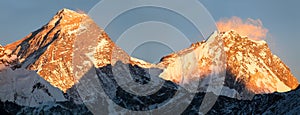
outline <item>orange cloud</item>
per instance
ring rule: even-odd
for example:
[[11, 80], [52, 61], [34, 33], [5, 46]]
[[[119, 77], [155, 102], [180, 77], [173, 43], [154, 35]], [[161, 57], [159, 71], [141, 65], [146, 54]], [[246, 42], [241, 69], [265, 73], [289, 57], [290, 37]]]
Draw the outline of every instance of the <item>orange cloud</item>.
[[264, 28], [260, 19], [255, 20], [250, 18], [249, 18], [245, 21], [244, 22], [241, 18], [234, 16], [235, 17], [227, 18], [223, 18], [218, 21], [217, 24], [218, 29], [222, 32], [227, 31], [233, 30], [237, 32], [241, 35], [245, 36], [249, 36], [247, 37], [254, 40], [261, 40], [265, 39], [267, 35], [268, 29]]

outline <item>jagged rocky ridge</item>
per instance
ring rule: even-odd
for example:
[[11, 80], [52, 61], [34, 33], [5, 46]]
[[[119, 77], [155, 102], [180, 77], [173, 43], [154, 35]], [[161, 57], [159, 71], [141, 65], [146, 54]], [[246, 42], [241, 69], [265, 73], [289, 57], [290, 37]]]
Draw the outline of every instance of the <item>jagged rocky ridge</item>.
[[[298, 81], [292, 74], [289, 69], [277, 56], [272, 54], [265, 41], [255, 41], [250, 39], [246, 37], [241, 36], [237, 33], [233, 31], [229, 31], [227, 32], [222, 32], [216, 35], [216, 33], [211, 36], [207, 41], [199, 42], [194, 44], [189, 48], [169, 55], [163, 58], [161, 62], [157, 65], [163, 66], [166, 70], [159, 76], [165, 79], [173, 81], [183, 85], [184, 85], [186, 81], [188, 85], [191, 82], [187, 80], [193, 81], [195, 77], [205, 78], [205, 76], [213, 71], [215, 63], [222, 63], [226, 64], [226, 69], [227, 77], [231, 73], [232, 82], [228, 81], [224, 81], [226, 86], [227, 84], [230, 89], [241, 90], [247, 90], [255, 94], [260, 94], [276, 92], [284, 92], [289, 91], [298, 87]], [[220, 42], [220, 38], [223, 43], [222, 49], [223, 47], [225, 52], [218, 51], [219, 47], [217, 47], [216, 43]], [[222, 52], [227, 57], [223, 59], [213, 59], [219, 56]], [[189, 65], [187, 64], [192, 64], [192, 66], [179, 66], [178, 67], [179, 63]]]
[[12, 68], [17, 68], [15, 67], [19, 66], [19, 62], [17, 56], [12, 54], [12, 51], [8, 49], [7, 49], [0, 45], [0, 70], [1, 70], [7, 67]]
[[[17, 106], [25, 109], [20, 109], [13, 111], [13, 113], [20, 112], [45, 112], [49, 112], [53, 109], [64, 110], [64, 112], [75, 112], [79, 110], [88, 111], [87, 107], [90, 111], [95, 112], [89, 105], [86, 101], [94, 101], [103, 99], [95, 96], [108, 94], [93, 94], [93, 88], [99, 88], [99, 86], [108, 85], [107, 90], [109, 94], [118, 94], [116, 95], [111, 95], [113, 102], [106, 100], [99, 104], [111, 105], [104, 109], [98, 109], [96, 112], [108, 113], [124, 113], [124, 111], [115, 111], [118, 104], [129, 110], [151, 110], [160, 107], [161, 102], [157, 103], [153, 100], [146, 103], [141, 103], [138, 101], [145, 98], [152, 99], [149, 97], [142, 97], [128, 98], [132, 95], [125, 93], [114, 81], [108, 80], [113, 77], [123, 77], [127, 71], [121, 71], [128, 69], [134, 80], [138, 83], [147, 84], [152, 75], [152, 78], [158, 78], [160, 81], [171, 80], [166, 82], [165, 88], [161, 94], [164, 99], [168, 100], [172, 99], [172, 91], [176, 91], [185, 92], [189, 98], [194, 98], [193, 102], [184, 112], [198, 112], [199, 104], [206, 93], [198, 93], [195, 97], [188, 93], [193, 89], [185, 86], [195, 77], [201, 77], [200, 81], [203, 86], [200, 86], [202, 92], [207, 90], [205, 83], [209, 80], [210, 64], [214, 62], [213, 58], [216, 54], [224, 52], [227, 57], [221, 59], [225, 59], [227, 71], [224, 77], [224, 83], [218, 83], [217, 86], [224, 85], [219, 93], [224, 96], [218, 99], [219, 105], [216, 104], [209, 112], [217, 112], [224, 113], [231, 111], [236, 113], [243, 112], [252, 112], [262, 113], [267, 112], [267, 109], [260, 110], [256, 107], [269, 108], [263, 105], [264, 102], [255, 101], [255, 99], [268, 103], [269, 99], [274, 95], [282, 95], [282, 101], [297, 99], [286, 97], [291, 93], [279, 93], [264, 95], [253, 95], [258, 94], [270, 93], [279, 91], [283, 92], [295, 89], [298, 85], [298, 81], [293, 77], [288, 68], [281, 62], [279, 58], [271, 54], [266, 44], [267, 43], [254, 41], [240, 36], [233, 31], [222, 33], [215, 32], [208, 41], [196, 43], [189, 48], [170, 55], [163, 58], [161, 62], [157, 64], [151, 64], [131, 57], [125, 52], [111, 41], [107, 34], [92, 21], [87, 15], [74, 12], [67, 9], [63, 9], [57, 13], [49, 23], [21, 40], [5, 47], [12, 50], [19, 58], [23, 68], [37, 71], [37, 74], [51, 84], [48, 88], [56, 87], [63, 91], [59, 93], [64, 94], [64, 100], [58, 101], [48, 101], [56, 104], [47, 104], [51, 106], [38, 105], [36, 106], [23, 105], [14, 101], [3, 102], [4, 111], [7, 111], [10, 106]], [[90, 73], [97, 73], [99, 83], [84, 89], [81, 84], [86, 85], [93, 84], [88, 82], [88, 78], [94, 75], [84, 75]], [[229, 107], [222, 105], [234, 102], [244, 104], [244, 107], [253, 109], [250, 111], [235, 111], [234, 104]], [[198, 64], [182, 68], [177, 62], [183, 62], [187, 64], [190, 62], [198, 62]], [[220, 43], [225, 46], [220, 51], [219, 47], [214, 48], [210, 47]], [[170, 107], [166, 113], [176, 113], [176, 109]], [[255, 62], [254, 68], [250, 68], [247, 63]], [[114, 69], [118, 70], [119, 74], [110, 74]], [[217, 111], [213, 108], [222, 108], [224, 107], [224, 111]], [[270, 113], [283, 112], [288, 111], [275, 110]], [[149, 74], [149, 70], [155, 70], [155, 74]], [[254, 99], [254, 101], [240, 100], [238, 99]], [[86, 56], [77, 56], [81, 53], [86, 53]], [[125, 99], [119, 98], [125, 95], [129, 96]], [[87, 99], [88, 96], [94, 96], [96, 97]], [[286, 89], [279, 89], [282, 85]], [[178, 73], [172, 74], [173, 72], [179, 70]], [[289, 108], [290, 109], [298, 108], [297, 106]], [[184, 82], [181, 77], [182, 77], [186, 77]], [[177, 104], [178, 108], [182, 103]], [[258, 106], [254, 107], [253, 102]], [[186, 70], [196, 70], [191, 72]], [[260, 79], [270, 79], [265, 81]], [[29, 85], [29, 89], [34, 87]], [[81, 48], [76, 47], [80, 44]], [[216, 92], [212, 91], [214, 96]], [[257, 55], [255, 51], [259, 51]], [[95, 67], [91, 67], [94, 63]], [[282, 71], [275, 71], [279, 69]], [[297, 90], [291, 92], [297, 92]], [[187, 73], [184, 75], [180, 74]], [[238, 100], [232, 98], [237, 98]]]
[[[168, 100], [173, 99], [172, 95], [174, 94], [174, 91], [181, 90], [185, 90], [185, 89], [167, 80], [165, 87], [161, 89], [163, 90], [157, 93], [157, 96], [163, 96], [160, 98], [156, 98], [150, 97], [154, 100], [144, 100], [145, 103], [141, 103], [140, 98], [141, 100], [144, 98], [139, 96], [135, 97], [127, 93], [118, 86], [114, 81], [110, 81], [115, 77], [112, 73], [112, 65], [107, 66], [102, 68], [97, 69], [98, 77], [100, 79], [105, 77], [109, 79], [102, 82], [109, 87], [104, 87], [111, 93], [118, 93], [113, 98], [114, 103], [112, 103], [108, 100], [102, 100], [101, 104], [105, 104], [106, 108], [99, 109], [99, 103], [95, 104], [97, 108], [92, 108], [86, 107], [89, 103], [84, 103], [86, 104], [75, 102], [76, 98], [80, 98], [77, 101], [81, 99], [80, 97], [75, 97], [77, 89], [70, 88], [76, 91], [69, 91], [72, 92], [76, 92], [66, 101], [60, 101], [44, 103], [37, 106], [23, 106], [10, 101], [1, 102], [0, 105], [1, 108], [0, 111], [4, 112], [8, 112], [12, 114], [23, 113], [32, 113], [36, 114], [47, 113], [53, 113], [76, 114], [74, 113], [83, 114], [101, 113], [105, 114], [109, 113], [120, 114], [126, 114], [124, 113], [132, 114], [132, 112], [126, 111], [111, 111], [116, 110], [121, 106], [129, 110], [149, 110], [154, 109], [151, 107], [160, 107], [161, 102]], [[296, 89], [296, 90], [284, 93], [260, 94], [254, 96], [252, 100], [240, 100], [223, 96], [219, 96], [218, 99], [211, 109], [207, 110], [207, 114], [297, 114], [299, 107], [299, 101], [300, 97], [299, 88]], [[206, 94], [201, 92], [194, 95], [187, 95], [192, 97], [192, 102], [186, 106], [188, 108], [180, 108], [182, 103], [176, 103], [179, 104], [173, 107], [180, 107], [178, 108], [173, 108], [165, 109], [165, 111], [159, 111], [159, 113], [170, 114], [178, 114], [178, 112], [185, 114], [197, 114], [200, 112], [199, 109], [204, 98]], [[129, 66], [132, 70], [136, 69], [140, 72], [142, 68], [140, 68], [137, 66], [125, 65], [119, 62], [116, 64], [118, 67], [125, 66]], [[144, 79], [142, 82], [147, 82], [144, 77], [144, 76], [137, 79]], [[114, 105], [115, 109], [111, 109], [108, 105]], [[99, 95], [95, 98], [103, 98], [103, 95]], [[137, 73], [137, 78], [141, 74], [145, 73]], [[207, 92], [211, 94], [210, 96], [215, 95], [211, 92]], [[189, 91], [179, 91], [187, 93]], [[116, 104], [120, 104], [120, 106], [116, 106]], [[183, 111], [175, 111], [178, 109]], [[186, 97], [182, 96], [183, 100]], [[186, 101], [177, 101], [180, 102], [184, 102]], [[103, 75], [104, 72], [107, 75]], [[88, 80], [87, 78], [82, 80]], [[123, 68], [118, 68], [121, 70]], [[180, 100], [181, 98], [177, 98]]]

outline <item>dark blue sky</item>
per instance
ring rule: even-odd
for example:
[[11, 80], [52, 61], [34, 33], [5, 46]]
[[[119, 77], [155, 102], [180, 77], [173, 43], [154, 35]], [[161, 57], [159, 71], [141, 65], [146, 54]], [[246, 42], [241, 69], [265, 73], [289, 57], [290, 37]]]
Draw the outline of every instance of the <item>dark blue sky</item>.
[[[219, 20], [220, 18], [236, 16], [245, 19], [249, 18], [256, 19], [260, 19], [263, 23], [264, 27], [269, 30], [267, 41], [273, 53], [277, 55], [290, 67], [294, 75], [300, 79], [300, 50], [299, 52], [300, 46], [300, 12], [300, 0], [294, 0], [285, 1], [281, 0], [250, 0], [246, 1], [236, 0], [228, 0], [224, 1], [218, 0], [200, 0], [203, 5], [207, 8], [215, 20]], [[0, 44], [4, 45], [22, 38], [31, 32], [39, 28], [48, 22], [57, 11], [63, 8], [67, 8], [75, 10], [80, 9], [87, 12], [100, 0], [29, 0], [0, 0], [0, 12], [1, 16], [0, 21]]]

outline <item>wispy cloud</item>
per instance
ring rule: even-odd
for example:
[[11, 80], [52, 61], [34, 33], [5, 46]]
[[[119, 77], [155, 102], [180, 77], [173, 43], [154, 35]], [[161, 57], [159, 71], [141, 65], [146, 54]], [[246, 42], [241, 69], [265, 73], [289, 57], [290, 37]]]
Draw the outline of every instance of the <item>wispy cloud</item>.
[[246, 20], [245, 21], [238, 17], [234, 16], [230, 18], [223, 18], [218, 21], [217, 24], [219, 31], [228, 31], [233, 30], [237, 32], [241, 35], [247, 36], [251, 39], [257, 40], [261, 40], [266, 39], [267, 33], [268, 33], [268, 29], [264, 28], [261, 20], [259, 19], [256, 20], [249, 18]]

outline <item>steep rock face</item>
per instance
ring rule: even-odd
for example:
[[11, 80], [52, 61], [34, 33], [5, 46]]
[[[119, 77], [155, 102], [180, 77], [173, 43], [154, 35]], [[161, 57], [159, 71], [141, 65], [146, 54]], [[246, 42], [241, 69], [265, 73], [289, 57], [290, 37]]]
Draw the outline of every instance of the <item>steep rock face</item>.
[[297, 79], [293, 76], [290, 70], [277, 56], [272, 54], [270, 49], [265, 41], [257, 41], [251, 40], [246, 37], [242, 37], [237, 33], [233, 31], [232, 31], [222, 33], [221, 34], [224, 41], [227, 58], [227, 69], [236, 76], [236, 81], [242, 81], [250, 91], [257, 93], [265, 93], [280, 92], [284, 92], [289, 91], [298, 87], [298, 83]]
[[6, 47], [2, 47], [0, 44], [0, 72], [2, 69], [9, 68], [15, 68], [17, 67], [19, 63], [18, 59], [16, 55], [12, 54], [12, 51], [9, 49], [4, 48]]
[[[291, 73], [288, 68], [279, 58], [272, 54], [266, 43], [262, 41], [254, 41], [247, 38], [243, 37], [232, 31], [220, 33], [216, 32], [212, 34], [210, 38], [206, 41], [195, 43], [191, 47], [164, 57], [160, 63], [156, 64], [151, 64], [131, 57], [120, 48], [113, 43], [106, 33], [93, 22], [87, 15], [77, 13], [67, 9], [63, 9], [57, 13], [49, 23], [21, 40], [7, 46], [6, 47], [13, 50], [14, 54], [17, 54], [23, 66], [31, 70], [36, 70], [38, 74], [55, 86], [65, 91], [71, 87], [94, 65], [98, 68], [111, 64], [113, 65], [118, 61], [146, 68], [156, 67], [164, 70], [160, 76], [166, 80], [170, 80], [188, 89], [192, 90], [198, 87], [198, 82], [205, 90], [210, 84], [210, 79], [216, 80], [214, 86], [220, 86], [224, 85], [230, 89], [233, 89], [238, 91], [245, 90], [255, 93], [285, 92], [294, 89], [298, 86], [298, 81]], [[232, 81], [223, 81], [229, 76]], [[219, 74], [219, 77], [215, 77], [214, 74]]]
[[[21, 40], [6, 46], [6, 48], [12, 49], [14, 54], [16, 54], [22, 63], [22, 67], [31, 70], [35, 70], [42, 77], [56, 87], [64, 91], [72, 87], [80, 78], [85, 73], [79, 72], [83, 69], [88, 70], [91, 66], [86, 63], [89, 59], [97, 67], [102, 67], [108, 64], [114, 64], [118, 59], [125, 63], [130, 63], [149, 67], [152, 65], [143, 61], [130, 57], [120, 48], [115, 45], [104, 31], [91, 19], [85, 14], [81, 14], [71, 10], [63, 9], [56, 14], [50, 21], [50, 22], [38, 30], [30, 34]], [[76, 66], [78, 65], [82, 65], [82, 63], [87, 64], [83, 66]], [[80, 54], [86, 54], [83, 56]]]
[[175, 53], [169, 55], [161, 59], [161, 62], [157, 64], [158, 67], [164, 69], [163, 73], [159, 75], [161, 78], [172, 81], [193, 92], [197, 92], [199, 91], [203, 92], [207, 91], [206, 89], [210, 86], [210, 91], [217, 93], [219, 93], [224, 83], [225, 77], [225, 72], [226, 56], [223, 47], [223, 43], [221, 38], [219, 37], [218, 32], [214, 32], [206, 42], [199, 42], [191, 45], [191, 47]]
[[[223, 64], [226, 65], [226, 81], [224, 81], [224, 85], [241, 93], [243, 91], [251, 92], [256, 94], [278, 92], [285, 92], [297, 88], [298, 84], [299, 84], [296, 78], [292, 74], [289, 69], [277, 56], [273, 55], [267, 45], [265, 41], [257, 41], [251, 40], [246, 37], [242, 37], [237, 33], [233, 31], [227, 31], [229, 32], [216, 33], [211, 36], [207, 41], [200, 42], [194, 44], [189, 48], [167, 56], [163, 58], [161, 62], [158, 64], [160, 68], [161, 67], [165, 68], [164, 72], [159, 76], [165, 79], [170, 80], [184, 86], [185, 84], [189, 84], [191, 80], [194, 81], [195, 77], [200, 77], [202, 80], [214, 71], [218, 71], [213, 67], [219, 67]], [[220, 40], [219, 39], [223, 42], [223, 46], [212, 44]], [[215, 49], [222, 48], [224, 52]], [[226, 58], [221, 57], [225, 54]], [[225, 78], [225, 74], [223, 74]]]
[[32, 33], [27, 36], [21, 41], [11, 44], [5, 47], [13, 49], [15, 54], [17, 54], [22, 64], [22, 67], [32, 70], [36, 70], [38, 74], [55, 86], [58, 87], [64, 91], [72, 86], [76, 80], [73, 78], [71, 65], [72, 61], [72, 52], [73, 48], [72, 46], [74, 41], [75, 35], [76, 30], [80, 29], [80, 24], [87, 15], [83, 14], [79, 14], [73, 11], [67, 9], [63, 9], [56, 14], [50, 21], [50, 22], [38, 30]]
[[[200, 91], [219, 93], [224, 96], [218, 99], [216, 104], [208, 113], [215, 114], [220, 113], [228, 114], [231, 112], [238, 114], [265, 113], [285, 113], [292, 109], [294, 113], [299, 108], [298, 97], [299, 87], [297, 90], [285, 93], [276, 93], [260, 95], [255, 95], [252, 101], [246, 100], [238, 100], [233, 98], [241, 98], [249, 92], [254, 94], [263, 93], [269, 93], [277, 91], [288, 91], [298, 86], [298, 81], [293, 77], [288, 68], [280, 60], [280, 59], [271, 53], [265, 42], [259, 41], [253, 41], [241, 36], [234, 32], [213, 33], [209, 39], [205, 41], [193, 44], [191, 47], [164, 57], [160, 63], [156, 64], [151, 64], [135, 58], [130, 57], [127, 53], [113, 43], [106, 33], [93, 22], [87, 15], [65, 9], [58, 12], [48, 24], [19, 41], [6, 46], [7, 49], [12, 49], [14, 54], [18, 55], [23, 67], [37, 71], [38, 75], [33, 71], [27, 73], [19, 69], [13, 71], [9, 69], [9, 76], [5, 72], [0, 72], [1, 84], [1, 95], [0, 111], [4, 110], [13, 113], [22, 113], [27, 112], [39, 114], [52, 112], [63, 113], [72, 113], [83, 112], [82, 114], [88, 113], [93, 110], [80, 103], [76, 103], [73, 97], [78, 98], [78, 102], [85, 98], [87, 102], [96, 102], [92, 99], [103, 98], [108, 95], [113, 100], [105, 99], [100, 103], [106, 107], [96, 110], [102, 113], [117, 113], [124, 114], [124, 111], [118, 111], [121, 106], [130, 110], [148, 110], [159, 108], [162, 102], [166, 100], [173, 100], [176, 106], [165, 109], [170, 113], [177, 113], [182, 112], [181, 103], [190, 104], [185, 113], [198, 113], [201, 102], [205, 96], [204, 92], [198, 92], [194, 98], [190, 91], [198, 90], [198, 84], [200, 81]], [[165, 82], [161, 90], [154, 95], [146, 96], [136, 96], [124, 90], [116, 80], [117, 77], [131, 77], [136, 83], [145, 84], [155, 78]], [[194, 100], [190, 103], [183, 101], [184, 97], [175, 98], [171, 96], [177, 91], [182, 91], [182, 95], [187, 95]], [[96, 80], [92, 80], [88, 77], [95, 77], [102, 82], [106, 95], [96, 89], [103, 87], [98, 84], [92, 84]], [[288, 102], [293, 102], [293, 106], [285, 106]], [[64, 94], [60, 90], [65, 91], [69, 91], [72, 93]], [[83, 83], [83, 88], [75, 89], [79, 87], [80, 83]], [[75, 94], [76, 91], [83, 93], [85, 95]], [[51, 85], [39, 77], [40, 76], [52, 84]], [[156, 71], [154, 77], [151, 69]], [[125, 85], [132, 85], [131, 83], [124, 82]], [[215, 91], [208, 87], [213, 85]], [[89, 75], [91, 73], [97, 73], [97, 77], [93, 74]], [[274, 98], [280, 100], [275, 103]], [[22, 76], [23, 74], [30, 75], [26, 77]], [[13, 85], [17, 83], [17, 88]], [[52, 85], [59, 88], [53, 88]], [[152, 86], [148, 89], [154, 89]], [[164, 79], [157, 78], [159, 76]], [[15, 91], [8, 90], [10, 88]], [[100, 93], [102, 95], [94, 95]], [[281, 110], [276, 108], [284, 108]]]
[[[1, 93], [1, 98], [9, 98], [14, 100], [11, 95], [13, 94], [11, 90], [18, 91], [15, 92], [17, 97], [15, 101], [5, 101], [1, 100], [0, 105], [0, 112], [8, 112], [8, 114], [22, 114], [26, 113], [39, 114], [46, 114], [50, 113], [61, 114], [130, 114], [137, 114], [142, 110], [161, 109], [161, 111], [150, 111], [154, 114], [180, 114], [178, 113], [187, 114], [199, 114], [199, 112], [203, 113], [199, 107], [204, 106], [202, 102], [205, 101], [205, 97], [206, 93], [202, 92], [195, 94], [188, 94], [188, 91], [179, 91], [184, 89], [170, 81], [166, 81], [163, 87], [155, 94], [147, 96], [140, 96], [131, 94], [125, 91], [115, 82], [116, 75], [112, 73], [112, 65], [108, 65], [104, 67], [96, 70], [98, 75], [97, 78], [101, 80], [107, 93], [108, 94], [96, 95], [96, 96], [92, 93], [104, 93], [102, 92], [95, 92], [94, 88], [100, 88], [94, 86], [90, 78], [84, 79], [90, 81], [89, 84], [93, 87], [88, 87], [83, 93], [87, 96], [93, 96], [85, 100], [93, 104], [78, 104], [71, 100], [65, 100], [60, 90], [51, 86], [50, 84], [38, 77], [32, 76], [25, 77], [19, 76], [16, 87], [6, 86], [12, 83], [2, 82], [0, 83], [1, 87], [0, 88], [1, 92], [6, 91], [10, 93]], [[283, 93], [261, 94], [255, 95], [251, 101], [247, 100], [240, 100], [223, 96], [219, 96], [218, 99], [211, 109], [207, 110], [207, 114], [284, 114], [298, 114], [299, 106], [300, 105], [299, 100], [299, 88], [292, 91]], [[124, 71], [121, 66], [129, 66], [137, 73], [133, 73], [139, 78], [144, 78], [146, 74], [142, 72], [138, 66], [125, 65], [117, 62], [116, 67], [117, 65], [120, 71]], [[174, 102], [174, 106], [166, 106], [169, 108], [163, 108], [164, 101], [169, 101]], [[186, 96], [191, 96], [192, 100], [190, 103], [182, 100], [186, 100]], [[172, 95], [176, 94], [176, 90], [185, 95], [178, 95], [174, 98]], [[0, 73], [0, 79], [4, 77], [10, 79], [13, 77], [7, 76], [1, 76], [4, 72]], [[109, 99], [100, 99], [111, 95], [112, 101]], [[99, 102], [93, 103], [97, 97]], [[127, 72], [121, 72], [120, 77]], [[20, 75], [25, 72], [19, 71]], [[28, 86], [28, 81], [32, 82]], [[63, 100], [58, 100], [61, 96]], [[35, 74], [27, 74], [31, 76]], [[137, 110], [135, 111], [127, 111], [129, 110]], [[15, 70], [13, 74], [16, 74]], [[141, 80], [145, 82], [145, 79]], [[33, 103], [29, 103], [31, 100]], [[182, 105], [188, 105], [183, 107]], [[26, 100], [28, 101], [21, 101]]]

